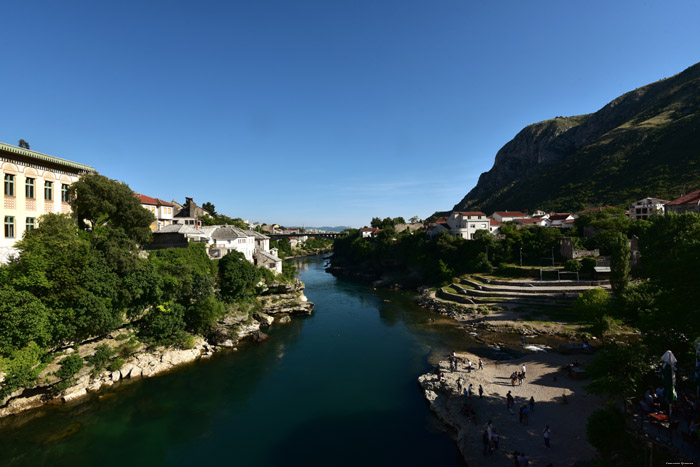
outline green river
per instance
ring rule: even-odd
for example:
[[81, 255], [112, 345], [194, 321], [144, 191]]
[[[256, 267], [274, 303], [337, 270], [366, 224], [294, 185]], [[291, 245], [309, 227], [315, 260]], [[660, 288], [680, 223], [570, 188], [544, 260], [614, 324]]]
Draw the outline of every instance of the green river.
[[446, 434], [439, 432], [415, 379], [452, 350], [474, 347], [451, 322], [416, 306], [408, 293], [373, 290], [365, 285], [339, 279], [325, 272], [320, 256], [296, 260], [300, 278], [306, 283], [306, 296], [317, 305], [313, 315], [268, 328], [270, 339], [260, 344], [248, 343], [241, 345], [238, 352], [224, 352], [158, 377], [124, 383], [76, 404], [37, 410], [0, 421], [0, 465], [33, 466], [126, 466], [218, 465], [251, 466], [464, 466], [455, 445]]

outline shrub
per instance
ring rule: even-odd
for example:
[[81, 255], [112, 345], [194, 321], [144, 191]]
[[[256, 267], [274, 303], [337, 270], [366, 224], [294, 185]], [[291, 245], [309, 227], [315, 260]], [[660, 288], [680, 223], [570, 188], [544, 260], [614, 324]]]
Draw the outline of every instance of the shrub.
[[63, 380], [71, 379], [82, 369], [84, 364], [82, 359], [78, 354], [73, 354], [60, 361], [61, 365], [60, 369], [55, 372], [55, 376]]
[[41, 361], [42, 350], [34, 342], [30, 342], [27, 346], [19, 350], [13, 351], [9, 358], [1, 362], [2, 369], [5, 373], [5, 379], [0, 388], [0, 400], [20, 388], [32, 385], [43, 368]]
[[253, 295], [255, 286], [259, 281], [261, 273], [258, 268], [248, 261], [247, 261], [242, 253], [235, 251], [231, 251], [220, 260], [218, 264], [218, 271], [219, 287], [221, 296], [224, 301], [230, 302]]
[[572, 260], [567, 260], [565, 263], [564, 269], [567, 271], [575, 272], [579, 272], [582, 270], [583, 266], [581, 262], [577, 260], [571, 259]]
[[93, 377], [96, 376], [104, 370], [107, 366], [114, 352], [110, 346], [106, 344], [101, 344], [96, 347], [95, 353], [91, 356], [87, 358], [88, 362], [93, 366], [92, 372], [91, 373]]
[[174, 337], [185, 328], [185, 323], [184, 318], [185, 310], [183, 306], [177, 303], [170, 303], [165, 305], [160, 305], [153, 308], [143, 317], [139, 324], [142, 333], [149, 341], [158, 344], [166, 344], [172, 342]]
[[588, 257], [582, 258], [581, 265], [582, 266], [580, 272], [582, 272], [588, 274], [592, 274], [594, 271], [594, 269], [597, 265], [597, 260], [594, 258]]
[[205, 335], [210, 331], [212, 327], [226, 312], [226, 308], [224, 304], [218, 300], [212, 295], [200, 301], [188, 309], [184, 317], [188, 329], [198, 334]]
[[109, 369], [112, 371], [116, 371], [121, 370], [125, 362], [125, 360], [121, 358], [117, 357], [109, 364]]

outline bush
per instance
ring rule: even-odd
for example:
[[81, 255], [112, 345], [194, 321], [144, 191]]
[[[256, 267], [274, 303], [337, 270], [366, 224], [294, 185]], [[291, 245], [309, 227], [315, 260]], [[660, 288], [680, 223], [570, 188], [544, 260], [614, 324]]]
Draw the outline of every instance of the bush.
[[593, 324], [593, 329], [599, 337], [603, 336], [610, 328], [612, 321], [609, 315], [612, 313], [612, 301], [608, 292], [600, 288], [594, 288], [586, 291], [578, 297], [574, 303], [574, 310], [581, 321]]
[[281, 275], [284, 282], [293, 282], [296, 276], [297, 269], [295, 265], [286, 261], [282, 263], [282, 271]]
[[226, 313], [226, 308], [224, 304], [218, 300], [212, 295], [190, 307], [184, 317], [187, 329], [201, 335], [206, 335], [217, 321], [220, 318]]
[[625, 441], [626, 436], [625, 431], [625, 426], [624, 413], [610, 405], [605, 408], [597, 410], [591, 414], [588, 420], [586, 428], [586, 435], [587, 439], [603, 457], [609, 457], [621, 448]]
[[588, 257], [584, 257], [581, 261], [581, 267], [582, 265], [580, 272], [588, 274], [592, 274], [594, 273], [594, 269], [597, 265], [597, 260], [594, 258]]
[[27, 346], [19, 350], [13, 351], [9, 358], [4, 361], [0, 360], [1, 368], [5, 373], [5, 379], [0, 388], [0, 400], [20, 388], [29, 386], [34, 383], [39, 374], [44, 367], [41, 363], [42, 350], [34, 342], [30, 342]]
[[73, 354], [60, 361], [61, 365], [60, 369], [55, 372], [55, 376], [63, 380], [71, 379], [82, 369], [84, 365], [83, 360], [79, 355]]
[[185, 323], [184, 318], [185, 310], [183, 306], [177, 303], [171, 303], [164, 305], [160, 305], [153, 308], [143, 317], [139, 324], [142, 333], [149, 341], [158, 345], [171, 343], [176, 335], [185, 329]]
[[109, 369], [112, 371], [117, 371], [121, 370], [125, 362], [125, 360], [121, 358], [117, 357], [109, 364]]
[[188, 350], [194, 348], [196, 341], [194, 336], [188, 333], [184, 332], [178, 336], [177, 342], [179, 346], [183, 349]]
[[118, 351], [119, 356], [123, 358], [127, 358], [131, 356], [138, 349], [139, 343], [132, 337], [128, 342], [124, 343], [119, 346]]
[[96, 350], [94, 354], [86, 359], [93, 367], [92, 371], [91, 373], [93, 377], [96, 376], [104, 370], [107, 366], [114, 352], [110, 346], [106, 344], [101, 344], [95, 348]]
[[219, 287], [221, 296], [224, 301], [231, 302], [254, 295], [255, 286], [259, 281], [261, 274], [258, 268], [248, 261], [242, 253], [235, 251], [231, 251], [220, 260], [218, 264], [218, 271]]
[[566, 271], [576, 272], [580, 272], [582, 270], [583, 266], [581, 262], [577, 260], [572, 259], [566, 261], [564, 267]]

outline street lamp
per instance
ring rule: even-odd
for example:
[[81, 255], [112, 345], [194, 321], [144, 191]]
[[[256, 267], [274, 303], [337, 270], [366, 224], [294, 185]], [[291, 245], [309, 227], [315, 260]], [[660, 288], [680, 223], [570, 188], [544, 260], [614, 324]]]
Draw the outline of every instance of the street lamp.
[[520, 266], [521, 268], [523, 264], [522, 255], [522, 247], [520, 247]]

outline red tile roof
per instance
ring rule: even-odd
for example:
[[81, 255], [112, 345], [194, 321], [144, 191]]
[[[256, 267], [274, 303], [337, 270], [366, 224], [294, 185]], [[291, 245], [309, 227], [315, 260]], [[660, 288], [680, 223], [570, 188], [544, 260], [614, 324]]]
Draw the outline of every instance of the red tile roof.
[[502, 223], [493, 219], [489, 219], [490, 221], [490, 225], [493, 226], [498, 226], [502, 225]]
[[493, 213], [493, 214], [497, 214], [502, 217], [511, 217], [515, 218], [522, 217], [527, 217], [527, 214], [519, 211], [508, 211], [498, 212], [498, 211]]
[[376, 228], [366, 227], [364, 227], [359, 229], [360, 232], [371, 232], [375, 233], [380, 231], [380, 229]]
[[464, 216], [486, 216], [486, 214], [482, 212], [462, 212], [456, 211], [452, 213]]
[[140, 194], [136, 194], [137, 198], [139, 198], [140, 202], [143, 204], [159, 206], [164, 206], [173, 207], [172, 203], [167, 202], [159, 199]]
[[693, 192], [686, 195], [673, 200], [667, 203], [667, 205], [675, 205], [694, 204], [698, 204], [700, 201], [700, 190]]

